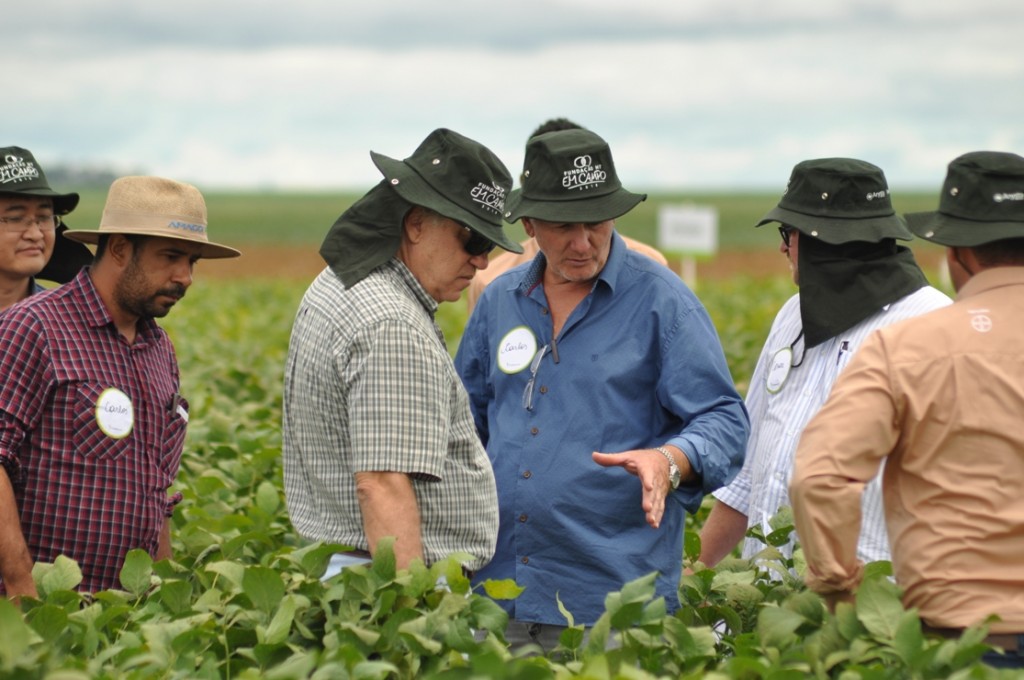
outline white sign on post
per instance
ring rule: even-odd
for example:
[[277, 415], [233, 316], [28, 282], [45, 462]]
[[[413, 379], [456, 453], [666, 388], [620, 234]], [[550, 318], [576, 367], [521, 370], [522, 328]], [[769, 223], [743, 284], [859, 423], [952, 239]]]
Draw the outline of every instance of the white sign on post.
[[718, 238], [718, 210], [712, 206], [683, 205], [664, 205], [660, 207], [658, 221], [659, 246], [664, 251], [681, 253], [682, 278], [693, 289], [696, 285], [696, 272], [695, 255], [712, 255], [717, 252]]

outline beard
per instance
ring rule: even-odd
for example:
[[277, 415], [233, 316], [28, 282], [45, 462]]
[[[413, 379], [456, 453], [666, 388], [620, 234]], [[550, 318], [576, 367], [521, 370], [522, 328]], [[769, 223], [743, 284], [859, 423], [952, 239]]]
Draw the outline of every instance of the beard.
[[[151, 286], [138, 263], [134, 252], [114, 291], [115, 302], [126, 312], [140, 318], [161, 318], [166, 316], [175, 302], [185, 296], [186, 288], [183, 284], [170, 284], [151, 292]], [[157, 299], [163, 297], [171, 298], [170, 302], [162, 302]]]

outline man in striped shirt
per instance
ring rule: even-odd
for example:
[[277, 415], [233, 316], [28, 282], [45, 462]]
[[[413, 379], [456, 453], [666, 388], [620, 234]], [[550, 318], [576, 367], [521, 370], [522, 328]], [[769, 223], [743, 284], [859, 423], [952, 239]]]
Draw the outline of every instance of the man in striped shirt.
[[[717, 500], [701, 532], [701, 562], [710, 567], [729, 554], [752, 527], [759, 527], [765, 536], [790, 526], [788, 487], [795, 451], [804, 427], [825, 401], [835, 380], [867, 335], [878, 328], [950, 304], [948, 297], [928, 284], [910, 251], [895, 241], [913, 239], [902, 218], [894, 213], [884, 173], [876, 166], [856, 159], [828, 158], [803, 161], [795, 166], [781, 201], [756, 226], [777, 222], [782, 240], [780, 251], [787, 256], [799, 292], [787, 301], [775, 319], [752, 376], [746, 400], [752, 428], [743, 469], [730, 485], [713, 493]], [[865, 562], [890, 559], [890, 549], [885, 525], [878, 479], [871, 482], [863, 498], [864, 523], [857, 550]], [[743, 558], [778, 557], [762, 540], [747, 536], [742, 549]], [[793, 557], [793, 540], [779, 547], [783, 558]]]

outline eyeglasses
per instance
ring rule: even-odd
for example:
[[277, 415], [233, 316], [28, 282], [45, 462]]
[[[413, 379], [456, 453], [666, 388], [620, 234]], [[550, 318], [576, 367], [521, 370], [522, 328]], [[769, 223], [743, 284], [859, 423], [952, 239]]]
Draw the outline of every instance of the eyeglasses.
[[58, 217], [55, 215], [30, 217], [26, 216], [10, 217], [0, 217], [0, 227], [4, 231], [10, 233], [23, 232], [29, 229], [34, 225], [44, 232], [51, 232], [55, 231], [58, 223]]
[[544, 345], [541, 349], [537, 351], [530, 365], [530, 378], [525, 387], [522, 400], [523, 407], [530, 411], [533, 409], [533, 398], [536, 376], [542, 359], [549, 349], [549, 345]]
[[788, 225], [780, 225], [778, 228], [781, 237], [784, 244], [787, 248], [790, 247], [790, 241], [792, 232], [796, 230]]
[[467, 254], [473, 257], [490, 253], [494, 248], [496, 244], [480, 234], [467, 227], [463, 227], [470, 235], [467, 240], [463, 243], [463, 247]]

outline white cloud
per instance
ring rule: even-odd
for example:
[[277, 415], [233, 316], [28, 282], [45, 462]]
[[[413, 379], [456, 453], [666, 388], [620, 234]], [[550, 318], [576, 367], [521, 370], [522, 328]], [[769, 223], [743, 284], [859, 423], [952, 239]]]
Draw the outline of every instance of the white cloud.
[[882, 165], [893, 184], [932, 185], [955, 154], [982, 147], [1024, 152], [1018, 112], [1024, 109], [1024, 4], [1011, 0], [777, 1], [703, 0], [669, 3], [658, 0], [530, 0], [481, 12], [478, 2], [452, 0], [441, 9], [412, 0], [361, 4], [308, 0], [290, 2], [181, 0], [174, 4], [111, 0], [39, 0], [4, 8], [9, 40], [0, 60], [9, 94], [3, 117], [10, 141], [33, 149], [39, 157], [165, 173], [211, 186], [370, 186], [379, 176], [368, 159], [369, 148], [402, 158], [434, 127], [448, 126], [488, 144], [518, 173], [525, 136], [544, 119], [561, 114], [593, 128], [611, 142], [623, 180], [638, 188], [774, 186], [803, 157], [854, 155]]

